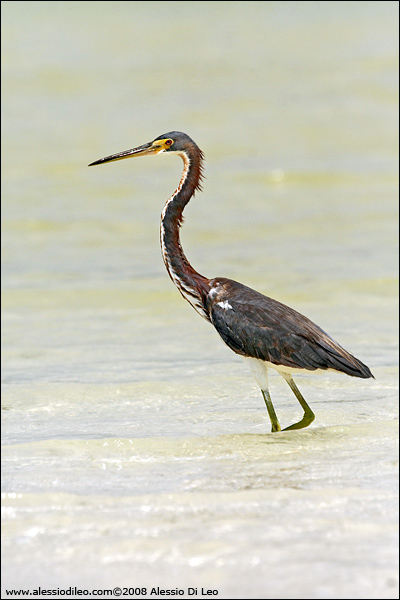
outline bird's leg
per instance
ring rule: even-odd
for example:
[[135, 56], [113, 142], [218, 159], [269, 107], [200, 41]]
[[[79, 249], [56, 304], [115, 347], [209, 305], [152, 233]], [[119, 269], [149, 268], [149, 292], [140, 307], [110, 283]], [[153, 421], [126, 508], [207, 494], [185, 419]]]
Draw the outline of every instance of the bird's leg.
[[271, 432], [274, 432], [281, 431], [281, 427], [278, 420], [268, 389], [263, 390], [262, 388], [262, 394], [268, 411], [271, 423], [272, 429], [271, 427]]
[[269, 415], [272, 427], [271, 432], [277, 432], [282, 430], [278, 419], [269, 393], [268, 376], [268, 371], [266, 363], [261, 360], [248, 357], [242, 357], [247, 364], [254, 376], [261, 390]]
[[315, 417], [313, 412], [303, 397], [296, 385], [290, 374], [286, 373], [281, 373], [284, 378], [292, 390], [304, 411], [303, 418], [298, 422], [283, 429], [286, 430], [299, 429], [304, 428], [308, 426], [314, 421]]

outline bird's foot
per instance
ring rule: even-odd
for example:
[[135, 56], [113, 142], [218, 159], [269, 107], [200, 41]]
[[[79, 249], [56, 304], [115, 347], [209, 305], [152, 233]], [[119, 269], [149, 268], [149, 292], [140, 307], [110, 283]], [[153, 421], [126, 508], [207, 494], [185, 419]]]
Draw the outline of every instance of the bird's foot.
[[281, 427], [279, 423], [276, 423], [272, 424], [271, 433], [272, 431], [272, 433], [281, 431]]
[[310, 411], [306, 413], [305, 412], [303, 417], [299, 422], [295, 423], [294, 424], [283, 429], [283, 431], [298, 429], [306, 428], [307, 427], [314, 421], [315, 417], [314, 412]]

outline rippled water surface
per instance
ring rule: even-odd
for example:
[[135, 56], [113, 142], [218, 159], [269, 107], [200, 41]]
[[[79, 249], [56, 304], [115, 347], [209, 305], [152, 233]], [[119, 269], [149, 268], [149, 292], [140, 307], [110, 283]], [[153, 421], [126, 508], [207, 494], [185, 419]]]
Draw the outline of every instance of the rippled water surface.
[[[153, 587], [183, 590], [181, 597], [201, 597], [205, 589], [217, 590], [220, 598], [397, 598], [397, 139], [397, 2], [2, 2], [3, 29], [3, 354], [3, 589], [83, 589], [146, 588], [149, 598]], [[242, 361], [225, 347], [211, 326], [197, 316], [169, 281], [159, 252], [158, 225], [161, 208], [180, 179], [181, 161], [176, 157], [147, 158], [87, 169], [88, 162], [148, 141], [171, 129], [187, 131], [207, 154], [205, 188], [187, 208], [182, 240], [188, 258], [202, 274], [234, 278], [290, 305], [311, 318], [370, 367], [376, 379], [364, 380], [337, 375], [299, 376], [295, 379], [317, 416], [309, 429], [272, 434], [261, 394]], [[301, 417], [296, 399], [280, 376], [271, 374], [271, 393], [283, 427]]]

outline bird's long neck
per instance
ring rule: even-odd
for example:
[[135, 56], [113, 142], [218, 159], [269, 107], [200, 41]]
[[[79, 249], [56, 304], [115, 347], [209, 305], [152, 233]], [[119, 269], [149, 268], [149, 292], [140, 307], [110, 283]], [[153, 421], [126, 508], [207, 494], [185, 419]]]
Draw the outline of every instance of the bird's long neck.
[[197, 272], [190, 264], [181, 247], [179, 231], [183, 220], [183, 210], [197, 189], [199, 189], [202, 176], [202, 152], [195, 145], [193, 151], [189, 153], [184, 152], [180, 153], [184, 163], [183, 173], [178, 187], [166, 203], [161, 216], [161, 226], [160, 233], [162, 253], [166, 268], [172, 280], [182, 295], [202, 317], [209, 320], [208, 313], [205, 308], [205, 297], [210, 289], [209, 280]]

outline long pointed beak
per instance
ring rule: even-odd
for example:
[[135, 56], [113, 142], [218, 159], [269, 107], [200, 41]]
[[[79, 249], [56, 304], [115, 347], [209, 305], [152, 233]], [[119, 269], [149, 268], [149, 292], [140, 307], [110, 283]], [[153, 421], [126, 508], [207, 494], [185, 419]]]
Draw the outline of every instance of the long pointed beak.
[[139, 156], [143, 156], [157, 153], [162, 149], [158, 146], [156, 146], [151, 142], [138, 147], [128, 150], [114, 154], [98, 160], [88, 165], [88, 166], [92, 166], [114, 161], [121, 160], [132, 157]]

